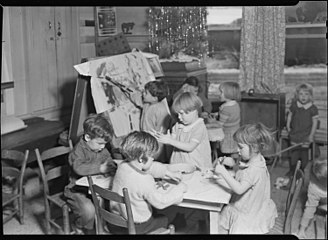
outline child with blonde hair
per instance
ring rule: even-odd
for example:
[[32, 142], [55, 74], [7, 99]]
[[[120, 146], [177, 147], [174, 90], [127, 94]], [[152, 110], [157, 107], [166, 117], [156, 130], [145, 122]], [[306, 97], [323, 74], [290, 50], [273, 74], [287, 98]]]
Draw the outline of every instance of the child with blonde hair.
[[233, 193], [229, 204], [225, 206], [220, 214], [219, 223], [220, 234], [263, 234], [269, 232], [269, 229], [273, 227], [277, 216], [277, 211], [276, 206], [270, 196], [271, 192], [270, 187], [270, 176], [266, 166], [266, 162], [261, 153], [266, 146], [270, 146], [273, 140], [269, 131], [262, 123], [244, 125], [237, 130], [233, 136], [238, 145], [238, 152], [241, 157], [239, 169], [237, 171], [235, 177], [231, 175], [227, 169], [218, 161], [215, 165], [215, 174], [219, 174], [226, 182], [231, 189]]
[[301, 220], [299, 228], [297, 235], [299, 238], [303, 238], [308, 239], [305, 233], [311, 219], [313, 218], [318, 206], [321, 205], [327, 204], [327, 159], [322, 159], [314, 161], [310, 177], [310, 182], [308, 187], [307, 198], [304, 211]]
[[310, 84], [304, 83], [297, 86], [296, 91], [295, 100], [291, 104], [288, 114], [286, 127], [289, 134], [290, 145], [295, 145], [300, 143], [304, 143], [299, 147], [291, 150], [290, 165], [290, 169], [286, 176], [292, 176], [293, 174], [298, 160], [301, 160], [302, 163], [301, 168], [303, 171], [309, 161], [308, 156], [308, 151], [310, 143], [313, 143], [314, 135], [317, 128], [318, 120], [319, 117], [318, 112], [318, 108], [314, 105], [313, 100], [313, 88]]
[[219, 120], [213, 119], [209, 119], [209, 123], [208, 126], [213, 126], [218, 127], [223, 129], [224, 137], [222, 141], [220, 141], [220, 147], [219, 151], [218, 156], [230, 156], [237, 152], [237, 144], [233, 139], [233, 135], [236, 130], [240, 127], [240, 107], [238, 102], [240, 101], [241, 97], [240, 89], [239, 84], [235, 82], [231, 82], [227, 81], [220, 84], [219, 89], [219, 100], [224, 103], [220, 107], [219, 111], [217, 115]]
[[198, 112], [202, 105], [201, 99], [195, 94], [191, 92], [184, 92], [176, 97], [172, 106], [173, 111], [178, 114], [179, 121], [173, 126], [171, 134], [154, 133], [154, 135], [159, 142], [164, 144], [168, 144], [174, 147], [170, 160], [170, 163], [189, 163], [201, 169], [206, 168], [212, 168], [210, 144], [206, 127], [203, 118], [199, 118]]
[[[159, 162], [154, 162], [153, 155], [158, 151], [158, 142], [151, 134], [142, 131], [140, 132], [135, 131], [127, 135], [122, 142], [122, 152], [125, 157], [124, 163], [119, 164], [115, 177], [114, 175], [112, 190], [113, 191], [123, 195], [122, 189], [127, 187], [131, 203], [133, 217], [136, 224], [136, 230], [137, 234], [143, 234], [154, 230], [161, 227], [167, 228], [168, 220], [166, 216], [155, 213], [154, 209], [162, 209], [174, 204], [180, 203], [183, 199], [183, 193], [187, 191], [187, 186], [181, 182], [181, 173], [176, 172], [172, 172], [167, 169], [167, 164], [163, 164]], [[171, 189], [165, 192], [161, 191], [156, 186], [155, 178], [163, 178], [165, 177], [180, 182]], [[127, 218], [126, 208], [119, 203], [111, 202], [110, 207], [111, 211], [118, 213], [125, 218]]]

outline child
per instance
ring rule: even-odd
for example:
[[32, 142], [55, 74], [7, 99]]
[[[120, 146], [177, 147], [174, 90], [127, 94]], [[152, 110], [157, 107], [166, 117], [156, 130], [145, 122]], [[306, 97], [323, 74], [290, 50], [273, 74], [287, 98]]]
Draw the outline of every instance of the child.
[[317, 107], [313, 103], [313, 90], [312, 85], [305, 83], [299, 85], [296, 89], [296, 99], [291, 104], [287, 118], [287, 122], [286, 127], [289, 134], [289, 138], [291, 145], [295, 145], [299, 143], [303, 143], [301, 147], [291, 150], [290, 169], [286, 176], [292, 176], [295, 170], [296, 165], [298, 160], [300, 159], [302, 163], [301, 168], [303, 172], [308, 162], [308, 154], [309, 144], [313, 142], [314, 135], [317, 128], [318, 118], [318, 111]]
[[[183, 198], [183, 193], [186, 192], [186, 185], [181, 182], [166, 192], [158, 190], [154, 178], [160, 178], [167, 177], [179, 182], [181, 179], [181, 173], [172, 172], [167, 169], [167, 165], [158, 162], [154, 162], [153, 156], [158, 149], [158, 144], [155, 138], [150, 134], [146, 132], [138, 132], [134, 131], [126, 136], [122, 143], [122, 151], [126, 158], [118, 167], [113, 183], [112, 191], [116, 192], [122, 195], [122, 189], [127, 187], [131, 203], [133, 217], [136, 224], [136, 230], [137, 234], [143, 234], [161, 227], [167, 227], [168, 223], [168, 219], [163, 215], [154, 215], [152, 207], [162, 209], [174, 204], [180, 203]], [[119, 204], [114, 202], [109, 204], [112, 212], [116, 212], [127, 218], [126, 210]]]
[[172, 108], [174, 112], [178, 114], [179, 122], [174, 125], [172, 130], [172, 134], [155, 133], [154, 135], [160, 143], [168, 144], [174, 147], [171, 157], [170, 163], [189, 163], [201, 169], [206, 168], [212, 168], [210, 143], [209, 142], [207, 130], [203, 119], [198, 117], [198, 112], [202, 105], [202, 101], [196, 94], [189, 92], [185, 92], [177, 96], [173, 103]]
[[88, 193], [88, 188], [86, 187], [75, 185], [76, 180], [83, 176], [97, 174], [108, 174], [114, 176], [116, 169], [116, 164], [112, 159], [110, 154], [105, 147], [106, 143], [111, 140], [113, 133], [112, 127], [107, 119], [101, 115], [91, 114], [85, 120], [83, 124], [84, 134], [69, 155], [70, 173], [70, 183], [65, 188], [64, 194], [67, 199], [67, 203], [72, 210], [76, 218], [75, 222], [77, 234], [78, 233], [82, 234], [82, 231], [86, 233], [91, 233], [94, 228], [95, 213], [95, 209], [90, 196]]
[[[144, 104], [141, 119], [141, 131], [151, 132], [155, 130], [157, 132], [167, 132], [171, 122], [170, 110], [169, 110], [166, 98], [167, 94], [167, 87], [165, 83], [161, 81], [152, 81], [145, 84], [145, 89], [143, 94], [143, 98]], [[159, 150], [154, 156], [155, 160], [159, 161], [163, 163], [168, 162], [169, 156], [165, 156], [167, 152], [163, 144], [159, 144]]]
[[204, 92], [203, 94], [202, 89], [200, 85], [199, 84], [198, 78], [194, 76], [192, 76], [187, 78], [186, 78], [184, 82], [182, 83], [181, 87], [173, 96], [173, 100], [180, 94], [184, 92], [192, 92], [196, 94], [201, 100], [203, 104], [202, 109], [201, 107], [200, 114], [203, 118], [204, 117], [208, 116], [211, 112], [212, 110], [212, 105], [210, 101], [206, 98]]
[[261, 153], [265, 145], [270, 146], [272, 139], [271, 134], [263, 124], [259, 123], [255, 124], [248, 124], [241, 127], [234, 133], [233, 138], [238, 144], [238, 151], [241, 156], [241, 161], [246, 162], [236, 173], [235, 179], [220, 162], [215, 164], [215, 174], [220, 174], [230, 187], [233, 193], [229, 205], [225, 206], [220, 214], [219, 223], [219, 229], [222, 234], [263, 234], [269, 232], [269, 229], [273, 227], [277, 213], [275, 204], [270, 197], [270, 176], [266, 166], [266, 162]]
[[307, 197], [308, 195], [307, 201], [305, 205], [305, 209], [301, 220], [299, 230], [297, 234], [298, 237], [307, 239], [308, 238], [305, 234], [305, 231], [308, 226], [310, 221], [314, 216], [314, 214], [319, 204], [327, 204], [327, 159], [323, 160], [319, 160], [315, 161], [312, 167], [312, 170], [310, 178], [310, 184], [309, 182]]
[[217, 156], [230, 156], [236, 155], [237, 149], [237, 144], [233, 139], [233, 135], [236, 130], [240, 127], [240, 107], [238, 101], [240, 101], [241, 97], [239, 84], [235, 82], [222, 82], [219, 87], [219, 100], [224, 103], [221, 105], [218, 113], [219, 117], [218, 121], [211, 119], [208, 120], [209, 122], [208, 126], [215, 126], [223, 129], [224, 137], [222, 141], [220, 141], [220, 148]]

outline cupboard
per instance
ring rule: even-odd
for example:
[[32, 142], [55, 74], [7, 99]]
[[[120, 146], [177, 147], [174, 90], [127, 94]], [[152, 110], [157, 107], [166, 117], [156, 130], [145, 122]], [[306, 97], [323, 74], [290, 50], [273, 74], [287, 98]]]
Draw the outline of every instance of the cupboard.
[[47, 116], [57, 118], [63, 114], [70, 115], [71, 108], [73, 101], [77, 73], [73, 66], [80, 63], [78, 7], [9, 7], [9, 19], [10, 29], [12, 66], [14, 79], [15, 109], [14, 115], [19, 116]]

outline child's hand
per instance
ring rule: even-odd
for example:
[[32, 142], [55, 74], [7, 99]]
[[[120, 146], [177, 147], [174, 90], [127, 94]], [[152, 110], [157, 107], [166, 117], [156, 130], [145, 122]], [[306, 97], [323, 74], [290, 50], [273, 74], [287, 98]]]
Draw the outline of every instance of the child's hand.
[[215, 166], [215, 170], [214, 170], [216, 174], [223, 174], [227, 172], [227, 171], [226, 169], [222, 163], [223, 162], [218, 161]]
[[177, 185], [182, 186], [184, 194], [186, 191], [187, 193], [188, 187], [185, 183], [181, 182]]
[[100, 168], [100, 172], [103, 173], [105, 173], [110, 176], [114, 176], [116, 172], [117, 168], [117, 164], [114, 161], [110, 160], [111, 161], [106, 161], [102, 164], [101, 164]]
[[167, 170], [166, 174], [165, 175], [171, 179], [179, 183], [180, 182], [181, 182], [182, 177], [182, 173], [180, 172], [174, 172]]
[[155, 134], [154, 132], [154, 137], [156, 138], [158, 142], [165, 144], [169, 144], [170, 143], [172, 139], [170, 134], [168, 133], [169, 134], [165, 134], [157, 132]]

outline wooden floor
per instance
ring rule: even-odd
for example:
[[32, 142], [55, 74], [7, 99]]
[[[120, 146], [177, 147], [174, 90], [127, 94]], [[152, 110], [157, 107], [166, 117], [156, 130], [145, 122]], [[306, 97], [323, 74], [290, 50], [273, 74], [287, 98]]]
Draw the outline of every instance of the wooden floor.
[[[28, 169], [28, 174], [29, 176], [26, 188], [25, 204], [24, 208], [25, 212], [25, 225], [20, 225], [18, 221], [14, 219], [7, 223], [3, 227], [3, 234], [45, 234], [44, 219], [44, 207], [42, 197], [39, 190], [40, 188], [38, 180], [34, 173]], [[205, 220], [206, 214], [204, 211], [173, 207], [165, 210], [170, 220], [174, 218], [177, 210], [185, 214], [187, 223], [186, 227], [180, 229], [176, 229], [176, 234], [208, 234], [208, 230], [205, 228], [200, 229], [198, 225], [199, 220]], [[287, 191], [272, 187], [272, 198], [276, 204], [278, 212], [282, 213], [285, 209], [285, 203], [287, 196]], [[304, 204], [306, 192], [302, 192], [293, 221], [292, 228], [292, 232], [296, 232], [302, 213], [302, 207]], [[277, 176], [283, 176], [288, 170], [285, 163], [280, 163], [274, 170], [271, 175], [271, 179], [272, 186]], [[314, 229], [312, 224], [309, 228], [307, 233], [309, 238], [314, 239]], [[321, 229], [319, 239], [324, 239], [324, 231], [323, 222], [320, 223]]]

